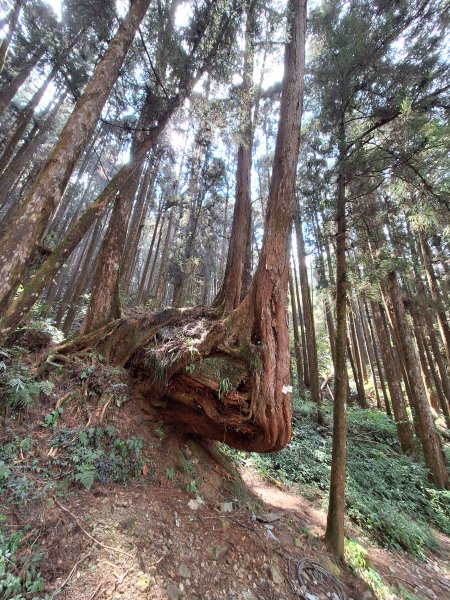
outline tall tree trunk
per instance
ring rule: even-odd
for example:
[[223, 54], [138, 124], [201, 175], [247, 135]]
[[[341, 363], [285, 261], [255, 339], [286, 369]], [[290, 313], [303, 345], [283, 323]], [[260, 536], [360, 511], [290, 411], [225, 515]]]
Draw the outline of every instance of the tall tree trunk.
[[34, 51], [31, 57], [27, 59], [15, 77], [10, 82], [3, 85], [0, 91], [0, 116], [2, 116], [4, 112], [11, 102], [16, 94], [29, 76], [34, 68], [42, 57], [45, 51], [45, 47], [41, 47]]
[[[160, 266], [155, 288], [155, 303], [156, 307], [161, 308], [163, 303], [164, 293], [166, 288], [167, 266], [169, 254], [169, 247], [171, 238], [174, 219], [174, 209], [172, 209], [169, 217], [162, 254], [161, 255]], [[155, 266], [162, 234], [162, 226], [159, 238], [152, 270], [149, 280], [148, 289], [150, 290], [153, 272]]]
[[161, 219], [163, 215], [163, 207], [164, 205], [161, 197], [159, 204], [157, 212], [156, 219], [148, 252], [141, 278], [136, 299], [136, 304], [139, 305], [143, 302], [144, 296], [147, 286], [148, 277], [151, 261], [153, 254], [153, 249]]
[[48, 220], [58, 205], [74, 167], [94, 128], [102, 109], [117, 78], [123, 61], [134, 38], [135, 33], [149, 6], [151, 0], [136, 0], [130, 4], [129, 12], [122, 22], [102, 59], [95, 69], [93, 74], [63, 130], [47, 162], [41, 171], [31, 191], [25, 199], [16, 217], [3, 238], [0, 250], [0, 307], [4, 309], [4, 301], [22, 278], [33, 250], [46, 226]]
[[448, 363], [450, 370], [450, 328], [446, 317], [445, 310], [433, 266], [431, 249], [423, 236], [420, 236], [420, 243], [425, 270], [430, 291], [437, 315], [438, 324], [446, 354]]
[[319, 424], [323, 424], [323, 416], [321, 406], [322, 400], [319, 379], [317, 348], [313, 310], [311, 300], [311, 295], [307, 272], [305, 250], [302, 227], [300, 208], [297, 201], [295, 209], [294, 218], [296, 235], [300, 282], [305, 329], [310, 383], [311, 400], [317, 404], [318, 408], [318, 420]]
[[16, 0], [15, 4], [10, 16], [8, 26], [8, 32], [6, 36], [0, 45], [0, 72], [3, 71], [5, 64], [9, 47], [14, 33], [16, 29], [22, 8], [26, 0]]
[[406, 404], [404, 400], [400, 382], [401, 378], [401, 374], [396, 366], [390, 345], [388, 334], [383, 321], [379, 305], [376, 302], [372, 301], [371, 305], [373, 317], [380, 345], [380, 350], [383, 362], [392, 405], [397, 432], [402, 451], [410, 454], [414, 454], [415, 450], [414, 440], [412, 427], [408, 417]]
[[[255, 0], [249, 0], [247, 7], [247, 16], [245, 40], [243, 75], [243, 82], [241, 88], [241, 103], [240, 112], [241, 116], [240, 131], [241, 142], [238, 148], [236, 179], [236, 190], [234, 211], [224, 278], [218, 295], [214, 302], [214, 306], [220, 306], [224, 314], [229, 314], [240, 303], [243, 293], [247, 293], [250, 276], [249, 251], [251, 255], [251, 178], [253, 135], [252, 112], [252, 95], [254, 60], [254, 37], [256, 24], [255, 19]], [[243, 290], [243, 282], [245, 278], [245, 284]]]
[[21, 112], [15, 124], [15, 128], [11, 136], [8, 141], [0, 159], [0, 173], [3, 174], [8, 165], [22, 138], [25, 131], [33, 117], [36, 109], [43, 97], [50, 83], [53, 79], [56, 73], [57, 69], [53, 69], [52, 71], [43, 82], [30, 100], [25, 108]]
[[442, 383], [436, 370], [434, 360], [426, 340], [424, 342], [424, 347], [430, 371], [432, 378], [434, 382], [439, 402], [440, 408], [444, 416], [447, 428], [450, 429], [450, 403], [447, 399], [444, 391]]
[[292, 275], [292, 271], [290, 271], [289, 278], [289, 287], [291, 303], [292, 317], [292, 322], [294, 337], [294, 347], [298, 381], [299, 393], [301, 397], [304, 391], [303, 376], [303, 368], [299, 335], [299, 328], [297, 306], [293, 281]]
[[6, 203], [11, 189], [14, 183], [24, 168], [28, 164], [33, 160], [33, 156], [37, 151], [38, 147], [43, 145], [51, 132], [54, 129], [57, 115], [68, 93], [64, 92], [51, 110], [43, 124], [39, 126], [35, 135], [30, 140], [28, 144], [23, 144], [9, 164], [7, 168], [0, 177], [0, 205]]
[[301, 299], [299, 286], [296, 266], [295, 265], [295, 261], [293, 256], [293, 265], [294, 281], [296, 297], [296, 303], [298, 311], [298, 317], [300, 329], [301, 339], [301, 345], [303, 364], [303, 383], [305, 388], [309, 389], [310, 385], [310, 381], [308, 359], [306, 345], [306, 339], [303, 315], [301, 305]]
[[68, 335], [73, 325], [79, 306], [79, 300], [87, 286], [89, 278], [91, 274], [90, 266], [95, 257], [98, 245], [98, 237], [100, 237], [102, 226], [102, 220], [100, 217], [96, 223], [92, 233], [91, 239], [85, 256], [83, 268], [78, 278], [70, 300], [70, 304], [66, 315], [64, 321], [62, 329], [66, 336]]
[[157, 173], [160, 165], [161, 153], [159, 154], [154, 162], [153, 166], [147, 165], [147, 169], [129, 227], [125, 247], [125, 253], [123, 259], [123, 269], [122, 286], [125, 291], [129, 289], [135, 266], [138, 253], [139, 244], [149, 208], [154, 201], [153, 194]]
[[422, 380], [419, 359], [415, 348], [413, 335], [406, 314], [402, 297], [395, 273], [390, 273], [388, 277], [390, 295], [396, 320], [400, 333], [400, 340], [402, 345], [409, 382], [415, 395], [417, 416], [420, 425], [421, 439], [426, 464], [429, 469], [433, 481], [437, 487], [448, 488], [448, 475], [443, 458], [438, 436], [433, 421]]
[[361, 355], [356, 332], [354, 316], [352, 311], [350, 309], [349, 320], [349, 324], [351, 340], [352, 341], [353, 357], [356, 373], [355, 382], [357, 390], [358, 404], [363, 408], [368, 408], [364, 386], [364, 380]]
[[361, 325], [362, 335], [365, 347], [366, 347], [373, 384], [374, 392], [375, 392], [377, 408], [381, 409], [382, 406], [377, 383], [375, 367], [374, 348], [371, 344], [371, 340], [365, 319], [365, 316], [362, 309], [362, 304], [359, 297], [353, 304], [355, 311], [358, 311], [359, 317], [359, 322]]
[[390, 403], [386, 388], [386, 384], [381, 361], [379, 353], [379, 347], [380, 343], [376, 332], [373, 326], [372, 319], [367, 302], [364, 298], [363, 303], [367, 322], [369, 327], [370, 335], [372, 341], [372, 345], [374, 352], [375, 359], [380, 382], [380, 386], [382, 391], [384, 403], [388, 416], [393, 417]]
[[[140, 139], [136, 130], [133, 136], [130, 161], [136, 165], [132, 175], [128, 180], [126, 188], [122, 189], [114, 205], [112, 214], [98, 255], [91, 296], [87, 313], [81, 329], [82, 333], [89, 333], [104, 324], [120, 316], [121, 312], [119, 292], [120, 272], [125, 244], [126, 236], [132, 211], [133, 202], [140, 180], [144, 158], [136, 160], [139, 147], [145, 144], [145, 139]], [[138, 130], [147, 129], [155, 117], [153, 106], [153, 93], [149, 88], [140, 114]]]
[[328, 511], [325, 538], [327, 546], [334, 555], [340, 559], [344, 556], [345, 481], [346, 477], [346, 415], [347, 393], [348, 386], [346, 357], [347, 331], [347, 284], [346, 245], [346, 185], [344, 171], [345, 149], [345, 127], [343, 119], [340, 125], [340, 162], [337, 188], [337, 205], [336, 218], [337, 224], [336, 247], [336, 335], [335, 346], [336, 358], [334, 386], [333, 432], [332, 447], [332, 455]]
[[413, 327], [420, 363], [423, 381], [428, 401], [431, 407], [437, 412], [439, 412], [439, 404], [437, 394], [433, 388], [431, 376], [428, 366], [424, 345], [423, 333], [420, 326], [419, 321], [414, 311], [412, 314], [413, 320]]

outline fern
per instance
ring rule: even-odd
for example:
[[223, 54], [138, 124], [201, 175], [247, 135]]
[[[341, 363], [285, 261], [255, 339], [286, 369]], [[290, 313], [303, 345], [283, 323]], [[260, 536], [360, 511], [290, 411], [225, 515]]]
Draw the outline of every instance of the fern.
[[88, 491], [91, 489], [93, 484], [95, 480], [96, 470], [92, 464], [88, 463], [83, 463], [78, 466], [77, 471], [74, 476], [74, 480], [78, 482]]

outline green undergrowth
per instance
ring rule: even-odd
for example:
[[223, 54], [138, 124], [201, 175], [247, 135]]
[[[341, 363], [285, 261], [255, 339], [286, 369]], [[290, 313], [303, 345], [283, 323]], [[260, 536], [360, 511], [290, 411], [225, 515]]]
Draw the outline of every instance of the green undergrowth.
[[422, 600], [410, 592], [403, 586], [393, 586], [386, 582], [380, 574], [372, 565], [366, 549], [354, 539], [345, 539], [345, 560], [350, 569], [359, 577], [366, 582], [369, 587], [375, 592], [377, 598], [381, 600], [391, 600], [394, 598], [401, 600]]
[[[24, 600], [30, 598], [36, 599], [51, 600], [55, 595], [44, 593], [45, 583], [38, 568], [43, 557], [37, 545], [39, 535], [38, 531], [30, 531], [25, 529], [17, 531], [11, 531], [5, 524], [5, 517], [0, 514], [0, 596], [5, 600]], [[23, 552], [25, 545], [32, 550], [28, 552]]]
[[[79, 485], [89, 491], [95, 482], [102, 484], [120, 483], [124, 484], [136, 478], [141, 478], [142, 469], [147, 460], [142, 453], [143, 441], [141, 437], [121, 438], [114, 427], [69, 428], [54, 426], [51, 437], [47, 438], [44, 447], [42, 441], [31, 435], [22, 439], [13, 435], [11, 430], [6, 429], [4, 440], [0, 447], [0, 495], [6, 505], [13, 503], [25, 504], [31, 501], [46, 497], [50, 493], [63, 494], [70, 487]], [[43, 419], [41, 426], [46, 427], [50, 419]]]
[[[381, 411], [348, 407], [347, 471], [346, 494], [347, 516], [369, 536], [390, 549], [403, 549], [417, 557], [423, 557], [426, 549], [438, 549], [431, 527], [450, 535], [450, 492], [436, 489], [429, 483], [427, 470], [423, 464], [401, 454], [394, 423]], [[289, 485], [296, 485], [300, 493], [312, 500], [326, 502], [331, 468], [331, 427], [318, 427], [315, 419], [316, 409], [312, 403], [303, 403], [296, 410], [293, 438], [287, 448], [277, 454], [265, 455], [238, 453], [239, 459]], [[330, 407], [325, 407], [327, 420], [331, 424], [332, 418]]]

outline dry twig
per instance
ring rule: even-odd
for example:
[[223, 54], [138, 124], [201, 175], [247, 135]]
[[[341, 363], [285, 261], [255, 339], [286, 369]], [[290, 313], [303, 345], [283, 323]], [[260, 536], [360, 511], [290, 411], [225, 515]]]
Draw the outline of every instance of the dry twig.
[[55, 502], [61, 509], [72, 517], [75, 521], [78, 526], [84, 534], [96, 544], [105, 549], [128, 556], [130, 558], [135, 558], [135, 556], [119, 548], [115, 548], [102, 543], [91, 535], [81, 524], [78, 518], [72, 512], [59, 502], [55, 496], [51, 496]]

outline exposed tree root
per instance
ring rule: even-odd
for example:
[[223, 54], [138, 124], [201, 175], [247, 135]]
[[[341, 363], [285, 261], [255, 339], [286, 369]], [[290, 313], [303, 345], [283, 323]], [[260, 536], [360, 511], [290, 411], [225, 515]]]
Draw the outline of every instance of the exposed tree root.
[[184, 431], [223, 442], [238, 449], [262, 452], [277, 452], [289, 442], [291, 431], [291, 405], [289, 391], [283, 389], [281, 394], [267, 394], [270, 384], [264, 381], [264, 353], [268, 349], [254, 332], [253, 311], [249, 302], [245, 302], [227, 318], [220, 318], [216, 311], [202, 307], [190, 309], [167, 309], [157, 313], [134, 311], [88, 335], [79, 337], [53, 349], [52, 356], [62, 356], [94, 349], [112, 364], [125, 367], [129, 372], [134, 392], [150, 410], [157, 411], [157, 418], [181, 426]]

